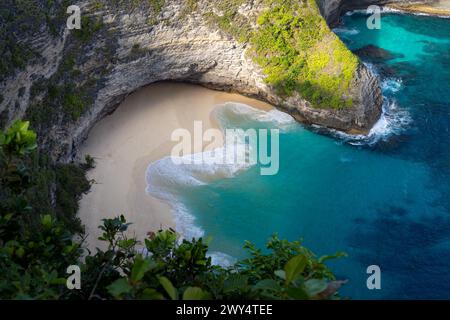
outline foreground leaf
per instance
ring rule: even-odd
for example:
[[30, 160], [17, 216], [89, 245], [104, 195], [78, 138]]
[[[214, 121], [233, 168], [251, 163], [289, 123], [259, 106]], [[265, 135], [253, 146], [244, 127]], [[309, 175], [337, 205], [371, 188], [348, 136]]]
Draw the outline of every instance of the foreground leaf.
[[138, 255], [133, 266], [131, 273], [131, 279], [134, 283], [142, 279], [144, 275], [151, 267], [151, 263], [150, 259], [145, 259], [141, 256], [143, 255]]
[[303, 255], [297, 255], [289, 260], [286, 264], [284, 268], [286, 276], [286, 283], [288, 284], [297, 279], [301, 274], [304, 270], [307, 263], [307, 258]]
[[189, 287], [184, 291], [183, 296], [183, 300], [205, 300], [210, 299], [210, 294], [204, 291], [200, 288], [196, 287]]
[[163, 276], [161, 277], [159, 277], [159, 281], [169, 296], [172, 300], [176, 300], [177, 298], [177, 291], [169, 279]]
[[132, 287], [128, 282], [126, 278], [120, 278], [107, 287], [109, 293], [115, 297], [117, 298], [126, 293], [128, 293], [131, 291]]
[[309, 297], [313, 297], [317, 295], [327, 289], [328, 285], [326, 280], [322, 279], [310, 279], [305, 282], [305, 290]]

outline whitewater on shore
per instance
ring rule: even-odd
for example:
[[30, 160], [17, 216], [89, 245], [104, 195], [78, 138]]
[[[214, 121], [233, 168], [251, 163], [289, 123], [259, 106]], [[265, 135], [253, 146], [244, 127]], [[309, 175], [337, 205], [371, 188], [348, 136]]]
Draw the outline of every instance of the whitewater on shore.
[[[230, 162], [226, 159], [233, 159], [236, 155], [236, 150], [250, 150], [251, 148], [245, 140], [245, 136], [238, 137], [237, 141], [225, 142], [221, 141], [214, 146], [209, 145], [206, 149], [201, 152], [181, 156], [169, 155], [149, 164], [146, 172], [147, 192], [152, 195], [168, 203], [171, 207], [175, 223], [176, 231], [182, 236], [188, 238], [198, 238], [204, 236], [204, 230], [194, 223], [195, 218], [179, 199], [187, 188], [204, 185], [220, 179], [231, 178], [255, 165], [245, 161]], [[276, 109], [262, 110], [240, 102], [228, 102], [217, 105], [210, 114], [224, 135], [226, 129], [232, 128], [235, 121], [250, 123], [266, 124], [279, 130], [284, 130], [298, 125], [293, 117]]]
[[[256, 111], [261, 117], [267, 111], [273, 113], [273, 107], [268, 104], [236, 94], [220, 92], [194, 85], [177, 83], [157, 83], [141, 89], [125, 99], [115, 112], [98, 122], [90, 132], [87, 139], [80, 149], [78, 156], [81, 161], [88, 154], [96, 160], [96, 167], [88, 172], [88, 178], [94, 181], [90, 192], [84, 196], [80, 202], [79, 216], [85, 226], [87, 236], [86, 241], [90, 249], [105, 246], [97, 239], [100, 235], [99, 227], [103, 218], [110, 218], [123, 214], [131, 224], [128, 232], [142, 241], [150, 231], [172, 228], [186, 235], [199, 235], [201, 231], [193, 225], [193, 217], [176, 201], [168, 201], [167, 194], [162, 194], [162, 187], [176, 177], [187, 177], [186, 172], [181, 176], [170, 170], [176, 168], [164, 166], [176, 142], [171, 141], [171, 134], [175, 129], [182, 128], [193, 131], [194, 121], [202, 121], [204, 130], [211, 128], [219, 128], [213, 113], [214, 108], [227, 102], [238, 103]], [[152, 169], [156, 169], [161, 175], [149, 176]], [[152, 181], [160, 178], [164, 174], [159, 184]], [[151, 163], [158, 164], [149, 167]]]
[[[171, 228], [175, 230], [183, 237], [190, 238], [204, 236], [204, 230], [195, 223], [195, 217], [181, 201], [182, 195], [186, 188], [207, 184], [218, 179], [230, 178], [250, 167], [246, 165], [237, 165], [209, 163], [177, 165], [172, 161], [171, 154], [172, 149], [178, 142], [171, 141], [171, 135], [175, 129], [186, 129], [193, 134], [195, 121], [202, 121], [203, 130], [214, 128], [223, 130], [228, 127], [232, 127], [234, 122], [243, 122], [254, 121], [283, 130], [298, 126], [291, 116], [276, 109], [266, 103], [239, 95], [215, 91], [194, 85], [177, 83], [157, 83], [144, 88], [129, 96], [112, 115], [107, 116], [94, 126], [78, 155], [80, 161], [88, 154], [96, 160], [96, 167], [88, 172], [88, 178], [94, 181], [90, 192], [83, 197], [80, 203], [79, 216], [85, 226], [87, 236], [86, 241], [90, 249], [105, 246], [97, 239], [100, 235], [99, 225], [102, 219], [114, 217], [123, 214], [131, 224], [128, 234], [142, 240], [147, 237], [148, 232]], [[395, 132], [396, 116], [389, 120], [389, 112], [397, 113], [392, 105], [386, 107], [382, 117], [369, 136], [351, 136], [331, 130], [331, 134], [344, 142], [369, 144]], [[207, 160], [211, 153], [223, 150], [222, 141], [202, 143], [209, 150], [189, 156], [193, 158], [201, 157]], [[219, 260], [227, 260], [218, 253]]]

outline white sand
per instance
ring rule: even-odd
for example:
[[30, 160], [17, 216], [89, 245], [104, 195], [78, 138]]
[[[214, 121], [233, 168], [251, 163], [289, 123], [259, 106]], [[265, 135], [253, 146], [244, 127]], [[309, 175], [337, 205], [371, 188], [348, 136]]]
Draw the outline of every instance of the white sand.
[[431, 6], [438, 7], [436, 8], [449, 9], [450, 11], [450, 0], [440, 0], [439, 2], [431, 4]]
[[202, 120], [204, 130], [216, 126], [210, 114], [214, 107], [225, 102], [240, 102], [264, 110], [271, 110], [271, 106], [265, 103], [238, 95], [220, 92], [193, 85], [174, 83], [159, 83], [148, 86], [129, 96], [112, 115], [108, 116], [95, 125], [81, 148], [78, 157], [83, 158], [88, 154], [95, 158], [97, 166], [88, 173], [88, 178], [96, 180], [90, 191], [80, 202], [79, 216], [86, 228], [88, 248], [103, 247], [97, 239], [100, 234], [98, 227], [101, 223], [101, 219], [113, 217], [123, 214], [132, 224], [129, 232], [140, 240], [144, 239], [149, 231], [155, 231], [161, 228], [175, 227], [169, 205], [146, 193], [145, 171], [150, 163], [170, 154], [172, 147], [177, 143], [170, 141], [171, 132], [178, 128], [185, 128], [192, 132], [195, 120]]

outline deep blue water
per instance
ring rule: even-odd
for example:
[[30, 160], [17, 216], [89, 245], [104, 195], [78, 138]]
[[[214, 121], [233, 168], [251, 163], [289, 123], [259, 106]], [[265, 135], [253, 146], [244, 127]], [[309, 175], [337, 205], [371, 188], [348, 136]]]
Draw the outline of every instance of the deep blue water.
[[[366, 16], [359, 14], [344, 17], [344, 25], [336, 31], [350, 49], [355, 50], [370, 44], [391, 51], [391, 59], [362, 58], [379, 74], [382, 81], [388, 114], [388, 128], [383, 131], [384, 138], [375, 143], [351, 143], [346, 139], [323, 135], [297, 125], [282, 131], [280, 139], [280, 172], [274, 176], [260, 176], [258, 165], [230, 179], [223, 179], [207, 185], [188, 188], [182, 192], [183, 201], [196, 218], [196, 224], [213, 236], [212, 249], [238, 257], [243, 256], [242, 245], [245, 239], [262, 246], [273, 232], [291, 240], [302, 237], [305, 244], [319, 255], [344, 251], [350, 256], [329, 264], [339, 277], [350, 280], [341, 293], [354, 299], [367, 299], [450, 298], [450, 35], [450, 19], [396, 14], [382, 14], [382, 30], [370, 30], [366, 28]], [[366, 267], [373, 264], [379, 265], [382, 273], [381, 290], [368, 290], [366, 286]], [[268, 125], [247, 120], [229, 119], [229, 126], [249, 128]]]

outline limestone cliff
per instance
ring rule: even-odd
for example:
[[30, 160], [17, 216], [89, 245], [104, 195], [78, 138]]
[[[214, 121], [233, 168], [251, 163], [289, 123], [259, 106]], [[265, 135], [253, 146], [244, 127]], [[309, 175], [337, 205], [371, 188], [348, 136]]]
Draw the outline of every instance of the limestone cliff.
[[[288, 112], [300, 121], [310, 124], [316, 124], [349, 132], [367, 132], [380, 116], [382, 97], [376, 78], [363, 65], [359, 65], [352, 80], [351, 93], [353, 103], [352, 107], [335, 109], [314, 107], [297, 93], [288, 96], [280, 95], [273, 86], [267, 84], [262, 69], [247, 54], [250, 43], [243, 42], [209, 22], [205, 17], [210, 13], [223, 14], [214, 2], [204, 0], [192, 1], [182, 0], [128, 1], [130, 5], [123, 5], [124, 1], [96, 1], [78, 1], [83, 13], [83, 29], [79, 31], [69, 31], [64, 27], [65, 7], [63, 1], [55, 1], [61, 8], [52, 10], [49, 16], [46, 12], [45, 1], [35, 9], [44, 15], [43, 21], [55, 20], [62, 21], [58, 26], [43, 22], [16, 35], [19, 39], [17, 44], [22, 50], [29, 49], [30, 55], [22, 66], [9, 70], [7, 64], [0, 79], [0, 116], [4, 125], [16, 118], [24, 117], [31, 120], [40, 137], [42, 146], [56, 159], [65, 161], [70, 160], [94, 124], [117, 107], [126, 96], [143, 86], [159, 81], [169, 80], [197, 83], [211, 88], [236, 92], [264, 100]], [[322, 11], [330, 23], [334, 22], [342, 11], [353, 7], [347, 3], [360, 1], [322, 0]], [[263, 0], [244, 1], [239, 7], [239, 15], [254, 22], [263, 7]], [[10, 0], [6, 0], [0, 7], [4, 10], [18, 10]]]

